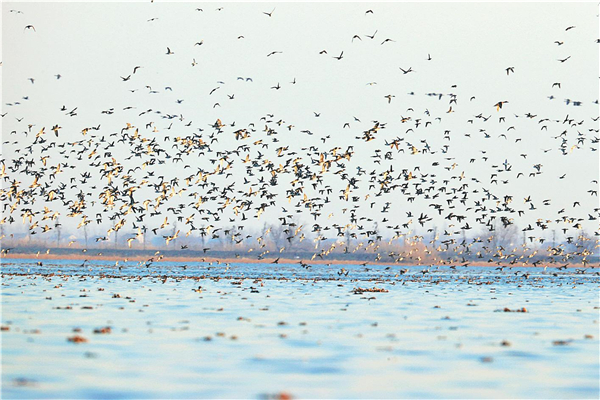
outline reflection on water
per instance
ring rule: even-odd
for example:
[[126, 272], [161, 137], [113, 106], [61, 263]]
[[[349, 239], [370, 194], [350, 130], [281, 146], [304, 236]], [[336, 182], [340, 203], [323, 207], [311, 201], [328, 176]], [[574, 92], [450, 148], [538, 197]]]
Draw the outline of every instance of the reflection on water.
[[[2, 273], [29, 273], [48, 274], [52, 273], [74, 275], [144, 276], [196, 277], [200, 276], [230, 278], [235, 277], [276, 279], [281, 278], [357, 280], [390, 279], [403, 275], [425, 277], [429, 275], [458, 278], [462, 277], [473, 278], [522, 277], [526, 275], [530, 278], [544, 277], [553, 278], [599, 276], [600, 272], [594, 267], [560, 270], [555, 267], [546, 268], [505, 266], [499, 267], [448, 267], [444, 266], [428, 267], [409, 267], [396, 265], [315, 264], [303, 269], [300, 262], [289, 264], [281, 263], [277, 264], [205, 262], [155, 262], [151, 263], [141, 262], [118, 262], [102, 260], [44, 260], [40, 263], [39, 259], [10, 259], [1, 261]], [[348, 274], [342, 273], [347, 270]]]
[[[598, 332], [599, 280], [590, 268], [583, 275], [569, 270], [469, 268], [431, 270], [423, 275], [423, 268], [340, 265], [316, 265], [307, 270], [298, 264], [270, 265], [256, 264], [156, 263], [145, 269], [137, 263], [85, 262], [46, 260], [40, 267], [35, 260], [12, 260], [2, 263], [2, 394], [3, 398], [256, 398], [286, 393], [295, 397], [324, 398], [484, 398], [599, 398], [599, 351]], [[382, 288], [388, 291], [352, 293], [357, 288]], [[86, 342], [68, 342], [76, 335]], [[93, 333], [109, 326], [110, 333]], [[505, 308], [513, 311], [525, 308], [527, 312], [504, 312]], [[350, 273], [338, 275], [342, 267]]]

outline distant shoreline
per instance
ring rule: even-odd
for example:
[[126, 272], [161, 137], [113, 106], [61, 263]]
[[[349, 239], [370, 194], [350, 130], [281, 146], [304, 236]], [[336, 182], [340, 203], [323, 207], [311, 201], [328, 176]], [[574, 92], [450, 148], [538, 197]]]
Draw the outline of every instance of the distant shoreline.
[[[9, 253], [0, 255], [0, 260], [15, 260], [24, 259], [47, 260], [76, 260], [80, 261], [89, 260], [99, 260], [119, 262], [142, 262], [154, 258], [154, 262], [207, 262], [259, 264], [299, 264], [301, 261], [307, 264], [312, 265], [336, 264], [343, 265], [359, 265], [366, 264], [366, 266], [395, 266], [399, 267], [406, 266], [416, 267], [447, 266], [460, 266], [464, 263], [433, 264], [429, 263], [423, 263], [419, 264], [410, 262], [411, 260], [401, 263], [392, 263], [379, 261], [341, 260], [337, 259], [325, 260], [318, 259], [312, 260], [308, 259], [280, 257], [278, 263], [272, 263], [276, 258], [267, 258], [260, 260], [255, 258], [239, 257], [200, 257], [168, 256], [161, 253], [150, 256], [135, 255], [128, 257], [116, 255], [78, 254], [65, 254]], [[502, 266], [506, 268], [520, 268], [524, 267], [531, 268], [556, 268], [562, 265], [567, 265], [567, 268], [580, 268], [584, 265], [570, 263], [566, 264], [558, 263], [551, 264], [543, 263], [537, 266], [530, 264], [524, 265], [518, 264], [510, 265], [506, 263], [475, 262], [477, 263], [469, 263], [468, 267], [495, 267]], [[586, 268], [594, 268], [599, 266], [587, 264]], [[162, 255], [163, 256], [160, 260], [156, 259]]]

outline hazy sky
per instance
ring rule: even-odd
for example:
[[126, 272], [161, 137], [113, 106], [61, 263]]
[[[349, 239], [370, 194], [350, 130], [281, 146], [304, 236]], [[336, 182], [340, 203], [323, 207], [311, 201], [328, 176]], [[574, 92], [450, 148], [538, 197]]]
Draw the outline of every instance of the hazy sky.
[[[195, 132], [208, 136], [216, 119], [228, 125], [215, 148], [232, 149], [241, 144], [231, 132], [254, 123], [257, 131], [245, 143], [271, 139], [262, 132], [267, 114], [280, 142], [270, 144], [269, 158], [276, 147], [288, 145], [309, 163], [310, 159], [300, 148], [314, 145], [323, 151], [354, 146], [353, 160], [346, 167], [352, 177], [359, 167], [380, 172], [392, 165], [395, 176], [403, 170], [437, 175], [439, 187], [446, 173], [450, 188], [462, 171], [472, 190], [491, 190], [498, 195], [512, 195], [517, 209], [530, 209], [523, 199], [530, 194], [536, 208], [515, 223], [525, 226], [540, 218], [555, 220], [559, 209], [566, 208], [566, 214], [587, 219], [598, 205], [598, 197], [587, 192], [598, 189], [598, 144], [592, 142], [598, 135], [598, 64], [598, 5], [594, 3], [177, 3], [159, 1], [138, 3], [2, 3], [2, 114], [3, 157], [8, 166], [17, 149], [30, 145], [41, 128], [46, 126], [46, 139], [60, 143], [85, 139], [80, 130], [101, 124], [101, 130], [89, 133], [99, 138], [119, 131], [129, 122], [150, 138], [155, 137], [168, 149], [164, 136], [185, 136]], [[381, 198], [372, 209], [366, 199], [359, 202], [363, 214], [380, 220], [382, 205], [391, 201], [391, 224], [407, 222], [406, 212], [438, 214], [425, 200], [408, 203], [399, 190]], [[335, 192], [322, 212], [338, 223], [347, 224], [347, 215], [339, 211], [353, 205], [338, 200], [339, 192], [347, 186], [336, 177], [329, 178]], [[278, 206], [259, 221], [247, 221], [257, 225], [281, 215], [281, 207], [293, 207], [283, 195], [293, 177], [280, 178]], [[377, 148], [383, 154], [391, 150], [385, 143], [401, 137], [404, 153], [393, 152], [393, 159], [374, 164]], [[166, 163], [159, 172], [172, 176], [188, 176], [182, 164]], [[387, 124], [372, 142], [359, 139], [375, 122]], [[243, 189], [244, 168], [238, 160], [231, 181]], [[125, 164], [129, 149], [117, 145], [111, 153]], [[474, 216], [473, 200], [453, 211]], [[90, 169], [86, 158], [64, 177]], [[371, 192], [365, 174], [358, 193], [362, 198]], [[561, 133], [567, 129], [567, 156], [560, 153]], [[56, 164], [62, 157], [52, 149], [49, 164]], [[62, 127], [57, 139], [49, 129], [57, 123]], [[211, 165], [205, 160], [187, 158], [185, 162]], [[407, 141], [421, 152], [411, 156]], [[25, 184], [31, 184], [31, 177], [16, 175]], [[529, 176], [540, 163], [542, 175]], [[499, 112], [494, 105], [500, 101], [508, 101]], [[314, 222], [309, 214], [301, 214], [307, 224]], [[512, 166], [510, 173], [503, 173], [505, 161]], [[151, 121], [158, 132], [143, 127]], [[584, 222], [597, 231], [597, 221]], [[434, 153], [421, 153], [427, 144]], [[550, 206], [541, 206], [544, 199], [551, 199]], [[77, 106], [76, 116], [65, 115]], [[91, 196], [97, 201], [101, 186]], [[499, 183], [490, 182], [499, 171]], [[581, 125], [562, 123], [567, 118]], [[26, 137], [27, 124], [35, 125]], [[163, 118], [167, 113], [180, 118]], [[573, 210], [573, 201], [582, 205]]]

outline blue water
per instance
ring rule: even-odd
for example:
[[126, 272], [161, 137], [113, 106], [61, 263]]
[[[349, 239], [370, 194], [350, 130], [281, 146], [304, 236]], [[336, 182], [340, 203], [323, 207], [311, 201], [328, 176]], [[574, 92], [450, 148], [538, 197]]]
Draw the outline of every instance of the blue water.
[[[153, 263], [148, 269], [136, 262], [118, 263], [103, 261], [78, 262], [70, 260], [22, 260], [2, 261], [2, 327], [2, 387], [2, 398], [274, 398], [285, 393], [296, 398], [599, 398], [599, 278], [591, 268], [581, 275], [574, 270], [506, 268], [502, 272], [489, 268], [432, 269], [424, 275], [421, 267], [338, 265], [315, 265], [307, 271], [298, 264], [263, 264]], [[356, 287], [388, 290], [354, 294]], [[88, 340], [83, 343], [68, 342], [75, 334]], [[110, 326], [109, 334], [96, 334], [94, 330]], [[528, 312], [503, 312], [505, 308], [516, 310], [524, 307]]]
[[[543, 279], [555, 283], [563, 283], [584, 281], [588, 278], [599, 277], [600, 269], [593, 267], [569, 268], [565, 270], [557, 270], [556, 266], [545, 269], [537, 267], [503, 266], [503, 270], [497, 270], [497, 267], [404, 266], [398, 265], [389, 265], [323, 264], [309, 264], [310, 268], [302, 268], [299, 261], [294, 263], [263, 264], [255, 263], [191, 262], [152, 262], [147, 266], [145, 262], [133, 261], [115, 263], [114, 261], [94, 260], [78, 261], [70, 260], [8, 259], [1, 262], [1, 271], [5, 273], [58, 274], [79, 275], [138, 276], [148, 277], [152, 276], [189, 277], [207, 276], [225, 278], [307, 279], [366, 280], [382, 279], [387, 280], [397, 280], [402, 277], [431, 279], [446, 278], [456, 279], [461, 277], [499, 279], [511, 281], [520, 280], [521, 275], [528, 274], [530, 280]], [[403, 275], [400, 270], [408, 270]], [[342, 269], [349, 270], [348, 275]]]

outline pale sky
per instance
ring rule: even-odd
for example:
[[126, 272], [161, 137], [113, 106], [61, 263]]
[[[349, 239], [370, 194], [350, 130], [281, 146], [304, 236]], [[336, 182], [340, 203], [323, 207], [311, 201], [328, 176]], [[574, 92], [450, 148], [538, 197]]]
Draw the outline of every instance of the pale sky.
[[[587, 221], [589, 214], [597, 216], [598, 198], [587, 191], [598, 190], [598, 124], [598, 49], [598, 4], [587, 3], [169, 3], [159, 1], [138, 3], [2, 3], [2, 114], [3, 159], [8, 166], [18, 150], [34, 142], [36, 133], [45, 126], [45, 138], [58, 144], [103, 136], [107, 138], [130, 123], [169, 151], [173, 142], [164, 142], [164, 136], [209, 135], [217, 118], [227, 125], [214, 148], [229, 151], [242, 144], [250, 145], [252, 158], [257, 154], [253, 142], [261, 139], [270, 146], [261, 153], [274, 162], [279, 162], [274, 149], [285, 145], [309, 166], [311, 157], [300, 148], [314, 145], [322, 152], [353, 146], [353, 159], [346, 164], [346, 173], [361, 180], [354, 203], [338, 200], [347, 183], [332, 169], [323, 181], [334, 189], [323, 209], [319, 224], [348, 223], [348, 214], [340, 210], [359, 204], [358, 214], [379, 220], [384, 216], [394, 225], [408, 222], [407, 212], [428, 214], [440, 229], [448, 212], [469, 216], [470, 225], [480, 229], [474, 218], [475, 201], [487, 189], [499, 197], [507, 195], [515, 198], [510, 206], [527, 212], [521, 217], [510, 215], [520, 227], [535, 223], [538, 218], [556, 220], [560, 208], [592, 230], [598, 230], [597, 221]], [[469, 182], [469, 201], [439, 214], [429, 205], [436, 201], [420, 196], [411, 204], [399, 190], [384, 195], [370, 208], [368, 175], [357, 176], [357, 167], [379, 173], [392, 166], [394, 178], [405, 168], [415, 174], [436, 175], [436, 190], [446, 178], [450, 189]], [[295, 200], [289, 204], [285, 194], [294, 176], [279, 176], [277, 204], [257, 220], [247, 211], [247, 226], [259, 226], [282, 215], [281, 206], [293, 211]], [[184, 179], [196, 165], [214, 168], [206, 158], [187, 156], [183, 163], [161, 165], [155, 174]], [[66, 160], [80, 174], [87, 170], [94, 175], [86, 185], [66, 190], [71, 197], [81, 189], [97, 201], [102, 186], [86, 154], [82, 161]], [[244, 185], [245, 167], [239, 159], [232, 165], [233, 176], [224, 181], [216, 176], [214, 181], [248, 191], [250, 185]], [[110, 152], [126, 166], [135, 167], [135, 160], [125, 161], [130, 147], [117, 144]], [[232, 132], [254, 122], [256, 130], [248, 139], [236, 141]], [[360, 138], [375, 122], [386, 124], [371, 142]], [[273, 114], [269, 127], [277, 131], [278, 144], [263, 132], [267, 114]], [[48, 165], [56, 165], [64, 156], [52, 148]], [[64, 226], [74, 228], [81, 218], [60, 217]], [[400, 137], [403, 153], [384, 145]], [[377, 149], [394, 157], [374, 164]], [[9, 176], [30, 185], [32, 177], [8, 172]], [[298, 218], [309, 226], [316, 222], [307, 211]], [[102, 128], [83, 137], [80, 130], [100, 124]], [[56, 124], [62, 126], [57, 139], [50, 128]], [[320, 194], [306, 183], [309, 198]], [[564, 130], [566, 156], [559, 150]], [[41, 167], [39, 148], [31, 157]], [[380, 213], [386, 202], [391, 203], [388, 215]], [[494, 105], [500, 101], [508, 101], [499, 112]], [[60, 179], [67, 181], [74, 171], [67, 171]], [[410, 155], [410, 142], [420, 153]], [[529, 195], [536, 209], [523, 201]], [[445, 195], [436, 202], [447, 207]], [[144, 126], [152, 121], [158, 132]], [[540, 163], [541, 173], [530, 177]], [[493, 173], [500, 174], [496, 183], [491, 182]], [[65, 114], [77, 107], [74, 117]], [[433, 153], [422, 153], [427, 144]], [[44, 209], [42, 200], [33, 209]], [[167, 113], [181, 118], [165, 119]], [[571, 119], [580, 126], [562, 122]], [[513, 167], [505, 172], [505, 161]], [[141, 171], [133, 175], [141, 182]]]

